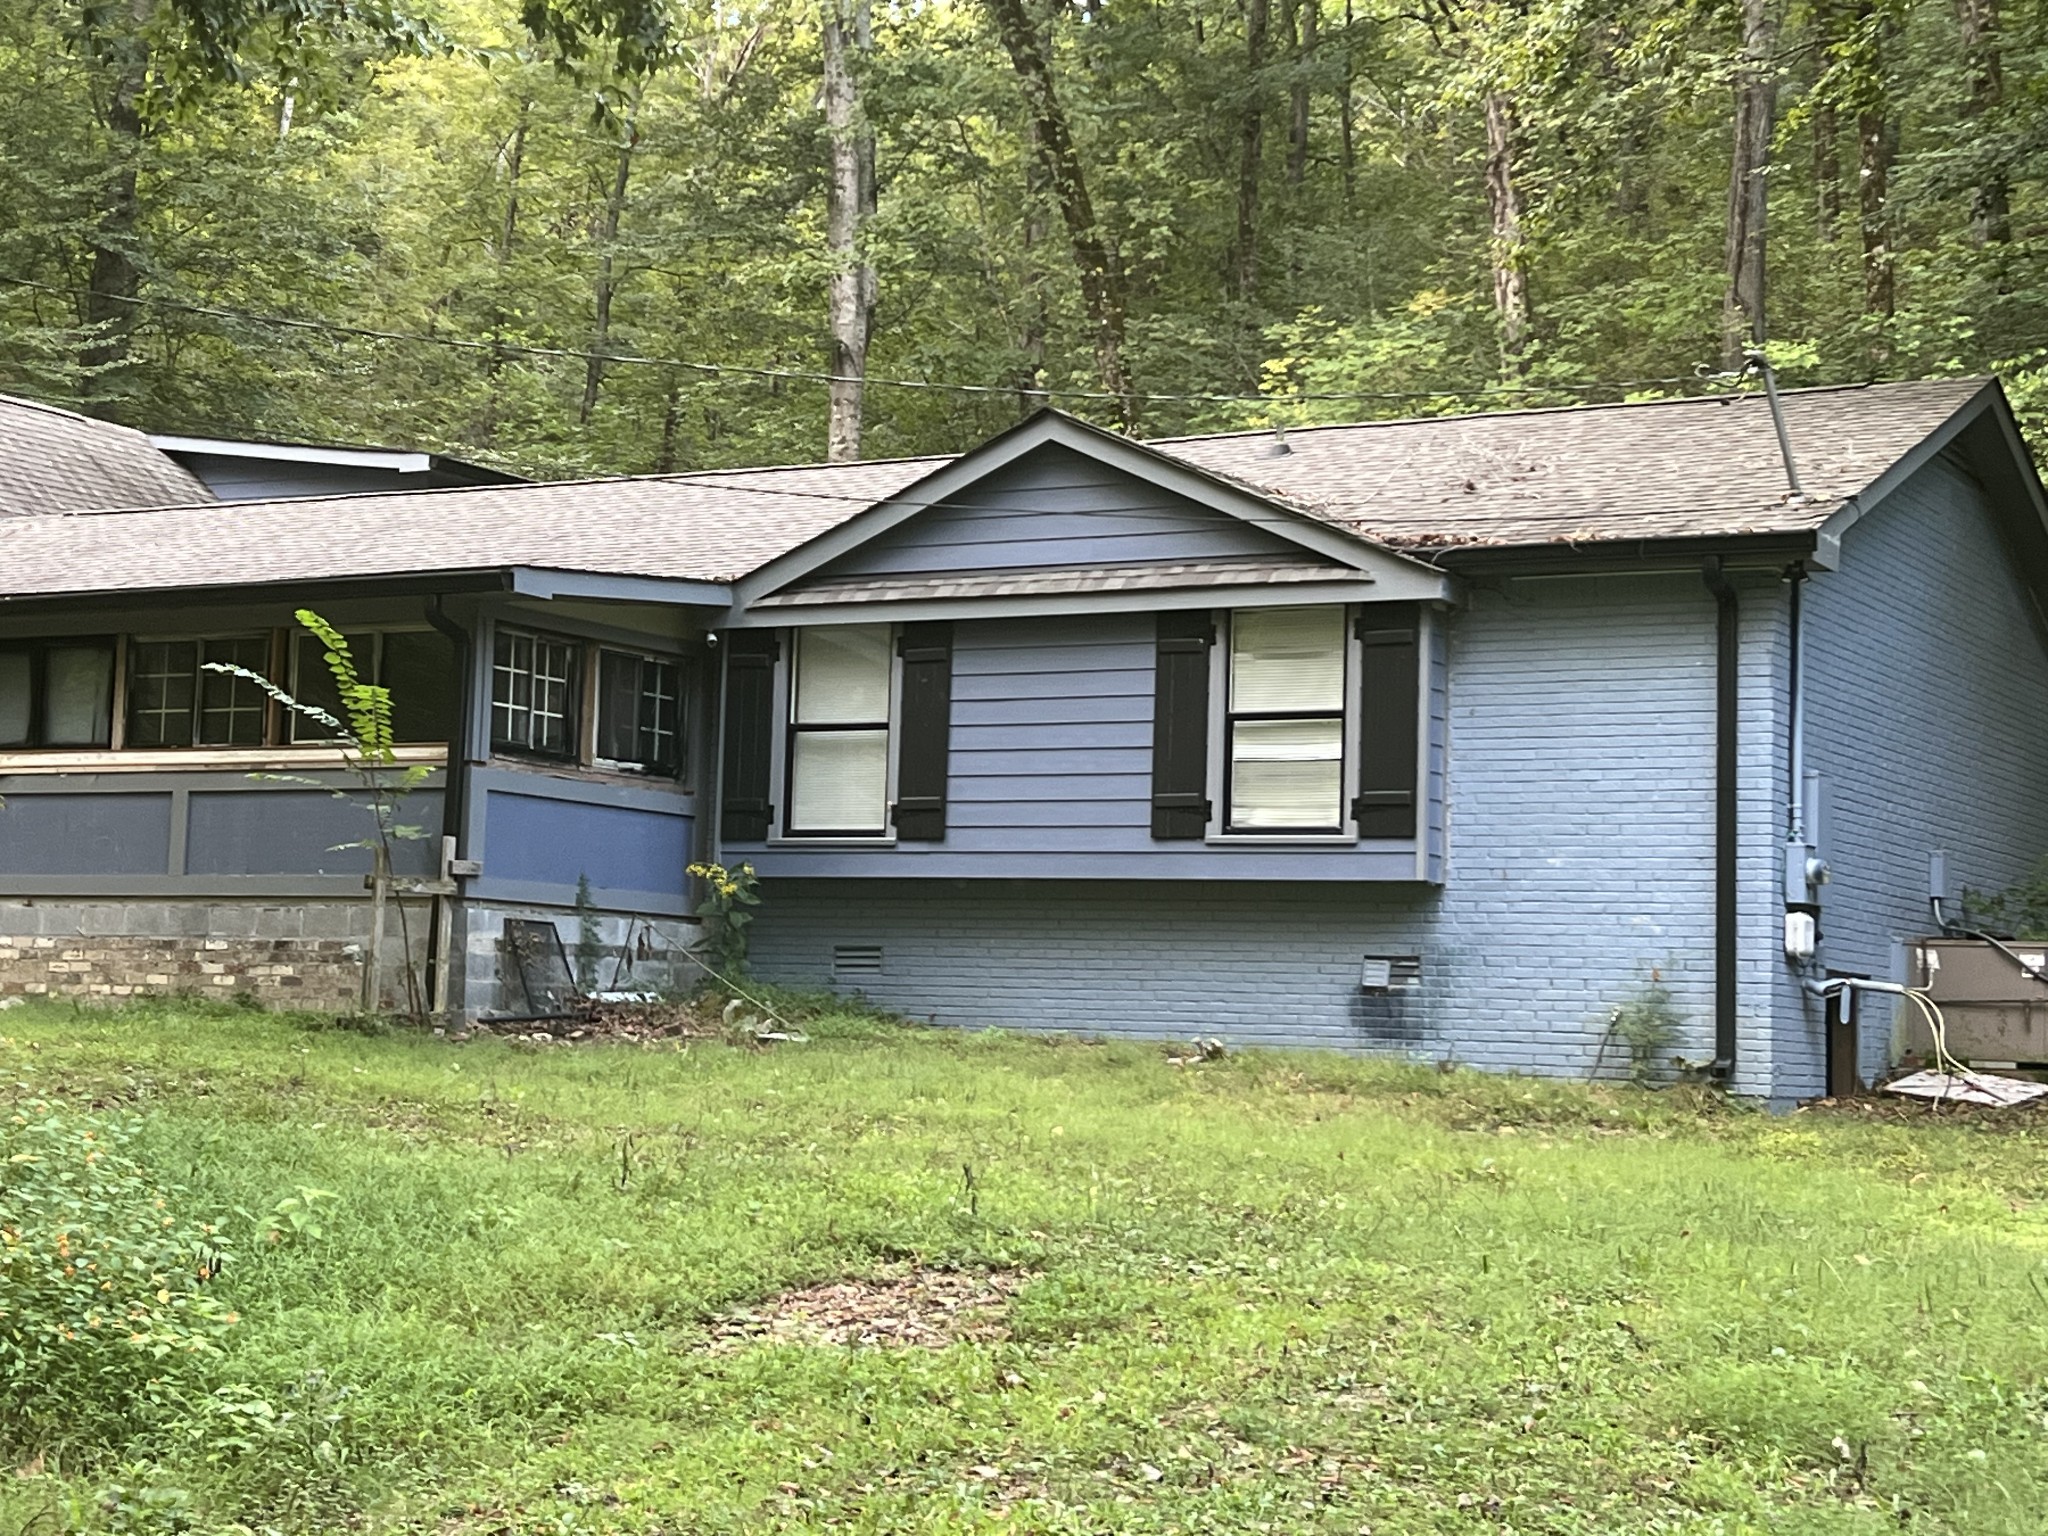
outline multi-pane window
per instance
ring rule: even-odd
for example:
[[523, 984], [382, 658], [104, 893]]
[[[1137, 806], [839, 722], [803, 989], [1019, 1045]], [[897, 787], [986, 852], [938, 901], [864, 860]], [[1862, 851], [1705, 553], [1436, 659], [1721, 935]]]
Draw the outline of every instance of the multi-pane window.
[[680, 669], [674, 661], [604, 648], [599, 654], [595, 757], [602, 763], [672, 776], [680, 771]]
[[[436, 743], [448, 741], [455, 728], [459, 695], [458, 665], [454, 643], [439, 631], [396, 631], [351, 633], [350, 650], [360, 678], [390, 689], [395, 743]], [[324, 643], [308, 633], [295, 637], [291, 688], [294, 698], [322, 709], [339, 720], [343, 718], [338, 689], [326, 660]], [[301, 743], [331, 740], [333, 732], [311, 717], [293, 711], [292, 739]]]
[[881, 835], [887, 830], [892, 658], [888, 625], [806, 627], [795, 632], [790, 692], [786, 833], [793, 835]]
[[491, 719], [493, 748], [571, 759], [577, 755], [578, 679], [581, 661], [580, 647], [572, 642], [548, 636], [500, 628], [495, 636]]
[[1335, 606], [1238, 610], [1231, 621], [1226, 720], [1227, 828], [1232, 831], [1339, 832], [1343, 827], [1346, 650], [1344, 610]]
[[198, 745], [253, 746], [265, 741], [268, 701], [262, 688], [245, 677], [210, 669], [210, 664], [235, 667], [260, 675], [267, 674], [271, 652], [268, 634], [197, 639], [135, 639], [128, 646], [126, 746], [142, 748], [180, 748]]
[[105, 747], [110, 742], [115, 645], [108, 639], [83, 639], [0, 646], [0, 747]]

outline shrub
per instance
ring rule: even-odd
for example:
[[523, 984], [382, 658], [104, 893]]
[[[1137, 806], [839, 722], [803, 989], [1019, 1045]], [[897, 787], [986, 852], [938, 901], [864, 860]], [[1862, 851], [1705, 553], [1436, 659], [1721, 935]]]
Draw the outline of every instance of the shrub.
[[747, 970], [748, 944], [747, 928], [754, 915], [749, 909], [760, 904], [758, 880], [750, 862], [731, 868], [713, 863], [692, 863], [687, 872], [707, 882], [704, 898], [696, 909], [696, 915], [714, 920], [706, 942], [712, 956], [711, 967], [714, 978], [729, 985], [733, 979], [745, 977]]
[[178, 1191], [159, 1186], [129, 1150], [138, 1129], [133, 1118], [77, 1112], [47, 1100], [24, 1099], [0, 1123], [0, 1382], [0, 1439], [24, 1445], [41, 1438], [88, 1436], [121, 1420], [180, 1381], [237, 1318], [211, 1291], [226, 1254], [215, 1227], [180, 1218], [171, 1209]]
[[1648, 980], [1634, 996], [1616, 1008], [1611, 1017], [1611, 1031], [1630, 1051], [1630, 1080], [1643, 1085], [1654, 1079], [1665, 1054], [1679, 1036], [1683, 1022], [1659, 973], [1653, 970]]

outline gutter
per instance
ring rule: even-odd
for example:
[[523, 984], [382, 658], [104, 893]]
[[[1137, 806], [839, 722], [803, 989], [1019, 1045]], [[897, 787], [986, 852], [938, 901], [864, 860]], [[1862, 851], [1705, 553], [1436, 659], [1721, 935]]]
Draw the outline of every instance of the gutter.
[[[435, 593], [428, 597], [424, 612], [432, 627], [452, 640], [455, 648], [460, 682], [455, 724], [449, 739], [443, 800], [442, 847], [453, 851], [447, 868], [441, 874], [455, 880], [460, 862], [467, 859], [468, 807], [471, 795], [471, 762], [467, 747], [472, 727], [476, 688], [476, 649], [472, 631], [450, 619], [443, 607], [443, 595]], [[438, 921], [430, 927], [428, 960], [432, 979], [430, 995], [446, 999], [454, 994], [441, 973], [451, 965], [447, 951], [452, 934], [444, 934], [444, 922]]]
[[1736, 590], [1728, 580], [1720, 556], [1708, 556], [1701, 564], [1701, 576], [1717, 607], [1716, 637], [1715, 868], [1715, 1056], [1712, 1069], [1714, 1078], [1725, 1087], [1732, 1084], [1737, 1054], [1738, 898], [1738, 725], [1739, 611]]

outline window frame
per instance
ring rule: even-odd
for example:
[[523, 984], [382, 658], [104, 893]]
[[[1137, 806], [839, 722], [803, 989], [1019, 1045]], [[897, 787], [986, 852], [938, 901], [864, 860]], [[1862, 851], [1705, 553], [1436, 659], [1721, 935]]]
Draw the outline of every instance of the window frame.
[[[1360, 719], [1360, 644], [1357, 633], [1360, 608], [1354, 604], [1294, 603], [1215, 611], [1217, 642], [1211, 646], [1209, 793], [1212, 813], [1205, 840], [1215, 844], [1352, 845], [1360, 841], [1352, 805], [1357, 793]], [[1313, 828], [1237, 827], [1232, 824], [1232, 745], [1236, 719], [1337, 719], [1340, 723], [1339, 815], [1336, 824]], [[1240, 612], [1271, 612], [1273, 607], [1332, 608], [1340, 615], [1343, 668], [1341, 711], [1237, 712], [1232, 711], [1232, 664], [1235, 627]]]
[[[29, 663], [28, 680], [29, 713], [27, 735], [21, 743], [0, 744], [0, 752], [83, 752], [111, 750], [122, 730], [125, 638], [122, 634], [94, 633], [0, 641], [0, 652], [27, 655]], [[51, 743], [40, 739], [47, 727], [48, 701], [48, 675], [45, 657], [50, 650], [89, 648], [103, 646], [108, 651], [110, 668], [108, 702], [107, 741], [88, 743]]]
[[[683, 780], [687, 775], [689, 746], [688, 712], [692, 683], [684, 656], [595, 641], [590, 645], [591, 703], [588, 714], [589, 765], [600, 770], [661, 779]], [[606, 690], [604, 680], [605, 658], [615, 656], [637, 661], [643, 669], [650, 666], [668, 669], [674, 679], [672, 741], [672, 755], [668, 760], [616, 758], [604, 754]], [[644, 729], [636, 717], [633, 729], [637, 742]], [[645, 703], [644, 687], [636, 691], [636, 706]]]
[[[771, 790], [774, 816], [770, 842], [892, 847], [897, 840], [893, 816], [897, 793], [902, 681], [901, 628], [892, 622], [871, 622], [860, 624], [793, 626], [785, 632], [776, 671], [774, 706], [783, 727], [772, 767]], [[800, 728], [795, 718], [802, 638], [812, 628], [872, 628], [883, 632], [888, 663], [884, 758], [885, 762], [883, 824], [878, 831], [813, 829], [797, 824], [794, 814], [794, 753]], [[875, 721], [807, 726], [800, 729], [820, 733], [877, 729]]]
[[[247, 751], [275, 745], [275, 712], [270, 697], [259, 689], [257, 740], [251, 742], [207, 741], [200, 738], [206, 715], [205, 692], [208, 679], [219, 677], [231, 687], [251, 687], [239, 678], [207, 671], [210, 658], [206, 649], [210, 643], [254, 642], [264, 651], [263, 665], [248, 670], [267, 672], [275, 671], [276, 629], [271, 625], [260, 629], [174, 634], [146, 632], [127, 634], [120, 649], [121, 750], [179, 752], [202, 751]], [[187, 725], [183, 740], [137, 745], [133, 740], [135, 693], [132, 676], [138, 647], [154, 645], [188, 645], [193, 648], [192, 699], [186, 711]], [[240, 712], [230, 705], [229, 718]], [[170, 712], [158, 710], [149, 713], [169, 716]]]
[[[287, 678], [287, 687], [293, 698], [307, 701], [303, 662], [309, 647], [313, 650], [312, 662], [322, 670], [322, 687], [331, 685], [331, 674], [326, 671], [319, 637], [295, 625], [279, 630], [285, 655], [276, 670]], [[432, 625], [400, 622], [349, 629], [346, 636], [359, 663], [367, 645], [369, 657], [368, 677], [379, 686], [390, 686], [384, 674], [386, 638], [393, 635], [439, 635]], [[308, 716], [279, 704], [275, 706], [281, 717], [277, 745], [300, 747], [335, 746], [340, 738], [300, 733], [320, 729]], [[451, 642], [453, 682], [451, 731], [460, 724], [462, 691], [462, 650]], [[393, 747], [448, 745], [450, 733], [422, 738], [393, 737]]]
[[[583, 705], [587, 687], [588, 656], [595, 643], [582, 637], [518, 625], [495, 624], [491, 636], [490, 679], [487, 704], [489, 753], [554, 763], [582, 764], [588, 718]], [[561, 749], [532, 746], [530, 724], [533, 714], [531, 697], [524, 709], [530, 726], [525, 742], [500, 736], [498, 722], [500, 703], [496, 689], [499, 675], [498, 646], [507, 639], [524, 639], [537, 646], [543, 644], [562, 647], [568, 652], [568, 662], [561, 679], [565, 688], [561, 716], [564, 723]], [[526, 673], [530, 684], [536, 675], [530, 667]]]

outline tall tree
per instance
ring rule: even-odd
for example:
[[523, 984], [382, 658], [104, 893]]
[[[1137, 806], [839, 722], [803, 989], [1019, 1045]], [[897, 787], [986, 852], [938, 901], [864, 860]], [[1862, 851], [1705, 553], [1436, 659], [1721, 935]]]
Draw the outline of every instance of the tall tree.
[[584, 386], [578, 414], [579, 424], [587, 425], [596, 406], [605, 373], [605, 356], [611, 341], [612, 310], [617, 287], [616, 256], [632, 167], [639, 143], [638, 118], [645, 83], [633, 86], [622, 124], [612, 174], [598, 229], [599, 258], [594, 287], [594, 318], [590, 356], [586, 360]]
[[1891, 362], [1890, 322], [1896, 313], [1895, 255], [1891, 230], [1890, 186], [1896, 127], [1890, 115], [1886, 75], [1896, 22], [1888, 0], [1859, 0], [1856, 13], [1857, 33], [1853, 86], [1858, 109], [1859, 207], [1863, 258], [1864, 314], [1878, 324], [1869, 353], [1872, 370], [1883, 373]]
[[861, 454], [863, 395], [877, 290], [876, 272], [863, 247], [863, 231], [876, 206], [875, 135], [864, 114], [860, 93], [860, 73], [872, 50], [871, 0], [823, 0], [823, 99], [831, 150], [826, 229], [831, 267], [828, 296], [832, 381], [828, 386], [827, 460], [857, 460]]
[[1483, 99], [1487, 148], [1484, 176], [1491, 221], [1490, 261], [1503, 374], [1517, 378], [1526, 375], [1531, 308], [1528, 285], [1525, 216], [1521, 188], [1516, 172], [1517, 121], [1514, 100], [1505, 89], [1489, 89]]
[[1778, 70], [1774, 55], [1778, 28], [1770, 0], [1743, 0], [1741, 51], [1736, 71], [1732, 163], [1728, 185], [1722, 341], [1724, 367], [1737, 368], [1745, 351], [1767, 340], [1766, 302], [1768, 181], [1778, 93]]
[[1136, 428], [1137, 404], [1125, 357], [1126, 299], [1122, 267], [1098, 220], [1069, 124], [1055, 89], [1048, 42], [1031, 19], [1027, 0], [988, 0], [988, 5], [1032, 116], [1031, 140], [1066, 225], [1083, 299], [1092, 323], [1097, 377], [1104, 392], [1113, 397], [1118, 426]]
[[1993, 128], [2004, 97], [2003, 60], [2000, 32], [2001, 17], [1998, 0], [1955, 0], [1969, 89], [1963, 118], [1976, 142], [1977, 172], [1971, 212], [1972, 234], [1978, 244], [2004, 244], [2011, 240], [2010, 178], [1999, 146], [1985, 142], [1986, 133]]
[[1834, 57], [1841, 44], [1841, 30], [1844, 18], [1841, 0], [1814, 0], [1812, 19], [1814, 49], [1822, 64], [1821, 75], [1813, 90], [1808, 115], [1812, 140], [1817, 230], [1822, 243], [1832, 243], [1838, 234], [1842, 209], [1840, 152], [1840, 121], [1831, 74]]
[[1258, 223], [1264, 128], [1264, 76], [1270, 21], [1270, 0], [1245, 0], [1245, 60], [1244, 97], [1239, 116], [1239, 148], [1236, 209], [1236, 231], [1231, 280], [1234, 294], [1242, 303], [1253, 300], [1258, 286]]

